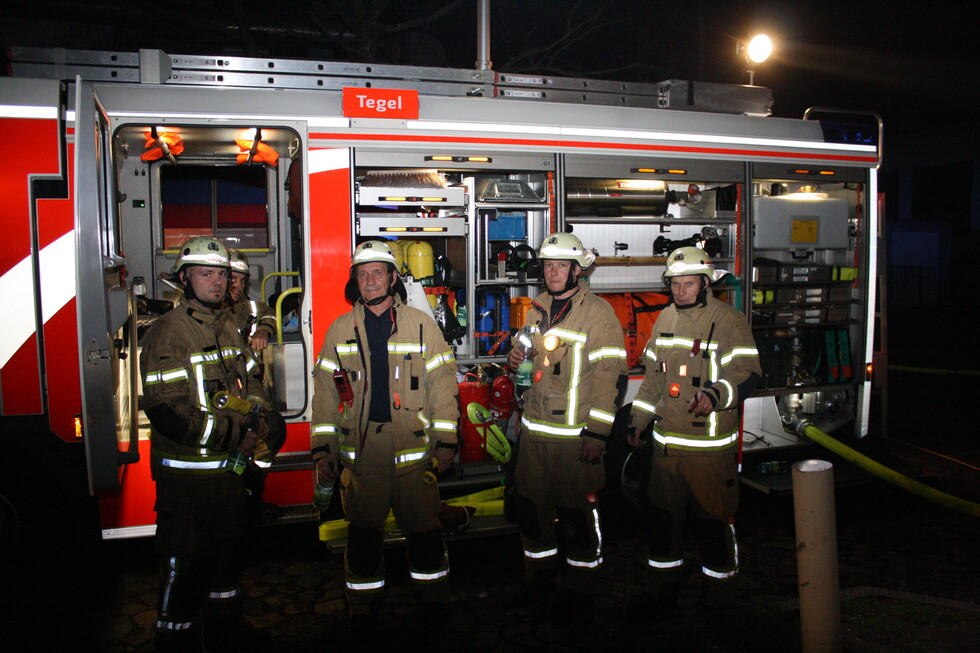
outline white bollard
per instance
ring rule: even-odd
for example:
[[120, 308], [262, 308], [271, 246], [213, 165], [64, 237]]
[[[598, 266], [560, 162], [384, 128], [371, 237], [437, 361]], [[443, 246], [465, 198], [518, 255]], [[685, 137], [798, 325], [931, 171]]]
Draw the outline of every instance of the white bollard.
[[838, 652], [842, 650], [841, 624], [833, 467], [830, 462], [818, 460], [803, 460], [792, 465], [792, 480], [796, 536], [799, 597], [801, 622], [802, 647], [803, 653], [821, 653]]

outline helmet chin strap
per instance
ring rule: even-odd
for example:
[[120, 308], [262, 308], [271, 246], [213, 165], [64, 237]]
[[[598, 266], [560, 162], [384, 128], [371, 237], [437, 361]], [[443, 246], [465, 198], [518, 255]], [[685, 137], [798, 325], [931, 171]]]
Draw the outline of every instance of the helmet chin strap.
[[688, 309], [707, 304], [707, 293], [710, 284], [706, 275], [699, 275], [701, 278], [701, 288], [694, 302], [687, 305], [681, 306], [674, 303], [675, 307], [680, 310]]
[[[389, 280], [389, 283], [385, 294], [377, 297], [371, 300], [365, 300], [363, 296], [359, 297], [359, 301], [366, 306], [371, 307], [385, 302], [389, 297], [393, 297], [396, 293], [395, 288], [395, 284]], [[393, 273], [393, 267], [389, 270]]]
[[387, 292], [383, 295], [377, 297], [371, 300], [365, 300], [362, 295], [360, 299], [361, 303], [367, 306], [374, 306], [384, 302], [390, 297], [393, 297], [395, 293], [393, 287], [389, 285]]

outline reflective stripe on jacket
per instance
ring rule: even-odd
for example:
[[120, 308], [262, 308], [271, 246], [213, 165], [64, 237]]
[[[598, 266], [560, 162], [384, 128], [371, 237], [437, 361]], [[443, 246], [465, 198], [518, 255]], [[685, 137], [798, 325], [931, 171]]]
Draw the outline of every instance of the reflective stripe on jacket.
[[[663, 419], [653, 425], [653, 438], [660, 448], [684, 451], [711, 451], [727, 449], [737, 443], [739, 420], [737, 407], [746, 398], [739, 395], [739, 386], [754, 374], [761, 375], [757, 349], [744, 315], [724, 302], [709, 296], [706, 304], [680, 310], [673, 304], [664, 309], [654, 327], [654, 332], [644, 351], [645, 375], [632, 405], [631, 426], [644, 429], [655, 414]], [[707, 417], [695, 417], [687, 411], [688, 404], [700, 389], [710, 393], [717, 399], [714, 410]]]
[[[578, 292], [571, 297], [564, 318], [534, 338], [535, 356], [531, 387], [526, 391], [522, 423], [532, 438], [541, 441], [578, 441], [583, 428], [604, 439], [610, 434], [616, 411], [617, 385], [620, 376], [626, 373], [626, 356], [622, 328], [611, 306], [588, 290], [588, 284], [580, 279]], [[527, 316], [527, 323], [546, 328], [553, 297], [544, 292], [535, 299]], [[545, 350], [543, 343], [546, 336], [555, 336], [560, 339], [557, 348], [550, 352]]]
[[[416, 309], [404, 305], [395, 297], [393, 331], [387, 340], [389, 386], [395, 454], [391, 464], [400, 471], [426, 464], [434, 441], [456, 444], [458, 410], [455, 359], [439, 328], [431, 317]], [[333, 453], [339, 453], [346, 467], [355, 470], [364, 432], [367, 427], [369, 399], [365, 405], [365, 387], [373, 388], [370, 377], [370, 351], [364, 324], [364, 307], [359, 301], [350, 313], [340, 316], [328, 330], [314, 370], [313, 422], [311, 436], [314, 459], [322, 457], [324, 445]], [[346, 369], [354, 397], [350, 407], [341, 402], [332, 374], [339, 369]]]
[[183, 302], [158, 319], [143, 338], [140, 363], [143, 374], [143, 405], [151, 424], [151, 462], [153, 474], [207, 474], [216, 472], [239, 443], [244, 416], [233, 411], [214, 409], [210, 402], [211, 394], [219, 389], [268, 407], [268, 399], [257, 377], [258, 369], [251, 350], [242, 347], [241, 337], [225, 311], [210, 313], [198, 311]]

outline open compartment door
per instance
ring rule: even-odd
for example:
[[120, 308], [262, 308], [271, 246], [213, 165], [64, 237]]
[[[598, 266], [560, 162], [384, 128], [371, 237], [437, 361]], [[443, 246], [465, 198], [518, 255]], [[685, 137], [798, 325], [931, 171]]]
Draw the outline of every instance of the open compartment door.
[[117, 211], [110, 126], [107, 113], [100, 103], [94, 85], [80, 80], [76, 81], [74, 186], [77, 251], [77, 309], [84, 437], [90, 491], [119, 487], [123, 465], [138, 461], [136, 450], [138, 367], [132, 298], [125, 282], [126, 260], [123, 254]]

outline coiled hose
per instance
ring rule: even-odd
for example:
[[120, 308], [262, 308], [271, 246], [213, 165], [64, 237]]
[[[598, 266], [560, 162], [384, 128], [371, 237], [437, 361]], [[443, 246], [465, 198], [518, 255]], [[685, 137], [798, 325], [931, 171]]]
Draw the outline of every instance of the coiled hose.
[[957, 497], [923, 484], [871, 459], [828, 435], [808, 421], [802, 420], [795, 425], [797, 432], [852, 463], [888, 482], [919, 496], [957, 511], [965, 513], [980, 518], [980, 504]]

